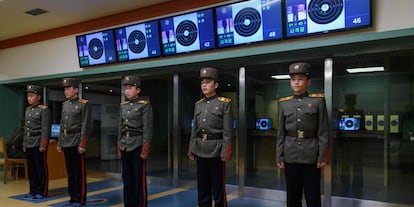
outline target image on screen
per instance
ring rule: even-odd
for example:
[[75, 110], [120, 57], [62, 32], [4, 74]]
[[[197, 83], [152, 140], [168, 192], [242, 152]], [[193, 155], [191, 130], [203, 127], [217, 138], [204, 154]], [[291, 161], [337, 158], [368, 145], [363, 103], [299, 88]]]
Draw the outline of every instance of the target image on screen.
[[301, 36], [316, 33], [325, 33], [331, 31], [337, 31], [371, 26], [371, 0], [286, 0], [285, 3], [286, 25], [286, 36], [289, 37]]
[[272, 119], [270, 118], [257, 118], [256, 121], [256, 130], [262, 130], [264, 131], [272, 129]]
[[214, 30], [214, 26], [213, 15], [212, 9], [203, 10], [195, 12], [173, 17], [167, 18], [160, 20], [161, 37], [163, 54], [166, 55], [170, 55], [187, 52], [211, 49], [215, 48]]
[[112, 63], [116, 62], [116, 56], [114, 40], [113, 30], [107, 30], [105, 31], [99, 32], [83, 35], [77, 36], [76, 38], [78, 50], [78, 54], [80, 67], [84, 67], [101, 64]]
[[160, 46], [158, 25], [158, 21], [152, 21], [150, 22], [133, 25], [123, 27], [115, 29], [115, 34], [116, 44], [118, 59], [120, 62], [159, 56], [161, 55]]
[[360, 118], [346, 118], [342, 117], [339, 122], [339, 130], [346, 131], [351, 131], [360, 130]]
[[280, 39], [282, 38], [282, 25], [281, 2], [280, 0], [252, 0], [215, 8], [216, 16], [216, 27], [218, 47], [224, 47], [261, 41]]

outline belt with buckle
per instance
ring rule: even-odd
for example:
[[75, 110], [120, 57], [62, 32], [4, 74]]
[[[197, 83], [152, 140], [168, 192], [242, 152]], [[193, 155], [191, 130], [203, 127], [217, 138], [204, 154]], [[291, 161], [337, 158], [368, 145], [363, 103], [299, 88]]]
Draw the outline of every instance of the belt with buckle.
[[68, 130], [64, 129], [63, 132], [64, 135], [67, 135], [81, 132], [81, 129], [77, 130]]
[[124, 134], [124, 136], [128, 138], [131, 137], [138, 136], [142, 135], [142, 132], [137, 132], [129, 131], [125, 131]]
[[286, 135], [292, 137], [296, 137], [301, 139], [308, 138], [316, 138], [316, 133], [314, 132], [308, 131], [304, 131], [299, 130], [295, 131], [287, 131]]
[[221, 132], [220, 134], [201, 134], [201, 137], [203, 141], [210, 140], [214, 140], [223, 139]]
[[29, 137], [31, 137], [41, 135], [41, 132], [32, 132], [28, 131], [27, 133], [26, 131], [26, 136]]

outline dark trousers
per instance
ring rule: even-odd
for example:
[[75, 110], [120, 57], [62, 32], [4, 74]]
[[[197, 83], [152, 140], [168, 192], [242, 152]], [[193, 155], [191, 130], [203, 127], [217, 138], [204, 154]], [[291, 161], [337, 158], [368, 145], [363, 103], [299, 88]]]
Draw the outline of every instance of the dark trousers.
[[49, 181], [48, 175], [47, 156], [47, 152], [41, 152], [39, 151], [39, 147], [36, 147], [32, 148], [28, 148], [26, 149], [27, 155], [28, 171], [30, 187], [30, 192], [28, 192], [32, 195], [36, 195], [38, 194], [43, 196], [47, 196], [48, 190], [48, 179]]
[[86, 179], [85, 158], [85, 154], [79, 154], [77, 145], [76, 147], [63, 148], [65, 159], [67, 171], [68, 179], [68, 190], [70, 197], [70, 203], [77, 203], [86, 204]]
[[227, 205], [225, 187], [225, 162], [222, 161], [220, 157], [210, 158], [205, 158], [197, 157], [197, 172], [198, 194], [198, 203], [199, 207], [212, 207], [212, 195], [215, 202], [215, 207], [226, 207]]
[[320, 168], [317, 168], [316, 164], [299, 164], [285, 163], [285, 173], [287, 189], [287, 207], [302, 207], [302, 196], [304, 191], [306, 202], [307, 207], [321, 207], [320, 183], [321, 177], [321, 173]]
[[124, 187], [123, 191], [124, 203], [124, 207], [147, 207], [147, 194], [146, 171], [146, 160], [143, 160], [140, 156], [142, 148], [143, 147], [139, 147], [129, 152], [121, 151], [122, 171], [122, 175]]

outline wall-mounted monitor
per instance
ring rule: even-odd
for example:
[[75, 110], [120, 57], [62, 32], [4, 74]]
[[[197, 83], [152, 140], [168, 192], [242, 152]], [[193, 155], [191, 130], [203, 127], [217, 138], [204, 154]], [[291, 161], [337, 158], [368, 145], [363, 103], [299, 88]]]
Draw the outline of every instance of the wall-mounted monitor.
[[78, 51], [79, 63], [80, 67], [85, 67], [95, 65], [103, 64], [112, 63], [116, 62], [116, 58], [115, 45], [113, 30], [106, 30], [104, 31], [82, 35], [76, 37]]
[[120, 62], [159, 56], [161, 55], [160, 47], [159, 34], [158, 23], [156, 20], [154, 21], [117, 28], [115, 30], [116, 47], [118, 60]]
[[353, 131], [360, 130], [361, 126], [361, 123], [360, 118], [352, 117], [342, 117], [339, 122], [339, 130], [344, 131]]
[[272, 129], [272, 124], [273, 126], [272, 119], [270, 118], [257, 118], [256, 121], [256, 130], [262, 130], [264, 131]]
[[51, 132], [50, 137], [53, 138], [58, 138], [60, 134], [60, 124], [51, 124]]
[[286, 36], [289, 37], [301, 36], [316, 33], [326, 33], [332, 31], [336, 31], [353, 29], [371, 26], [371, 0], [285, 0], [285, 12], [286, 16], [285, 20], [286, 30]]
[[216, 21], [217, 43], [218, 47], [224, 47], [255, 42], [279, 39], [282, 39], [282, 12], [281, 0], [252, 0], [223, 6], [215, 8], [217, 23]]
[[214, 29], [214, 25], [213, 14], [212, 9], [208, 9], [195, 12], [172, 17], [166, 18], [160, 20], [161, 37], [163, 54], [166, 55], [171, 55], [181, 53], [211, 49], [215, 48]]

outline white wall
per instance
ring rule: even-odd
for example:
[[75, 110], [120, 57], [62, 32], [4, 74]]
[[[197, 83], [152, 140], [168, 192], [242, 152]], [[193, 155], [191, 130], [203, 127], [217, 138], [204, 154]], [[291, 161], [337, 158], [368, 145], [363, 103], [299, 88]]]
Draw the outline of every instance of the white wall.
[[[31, 77], [71, 72], [77, 72], [85, 69], [79, 68], [76, 45], [75, 35], [64, 37], [22, 46], [0, 50], [0, 80], [8, 80]], [[414, 28], [414, 14], [412, 11], [414, 4], [414, 0], [373, 0], [373, 28], [374, 32], [380, 32], [403, 29], [410, 28]], [[343, 35], [340, 32], [335, 35]], [[92, 68], [85, 70], [94, 70]]]

